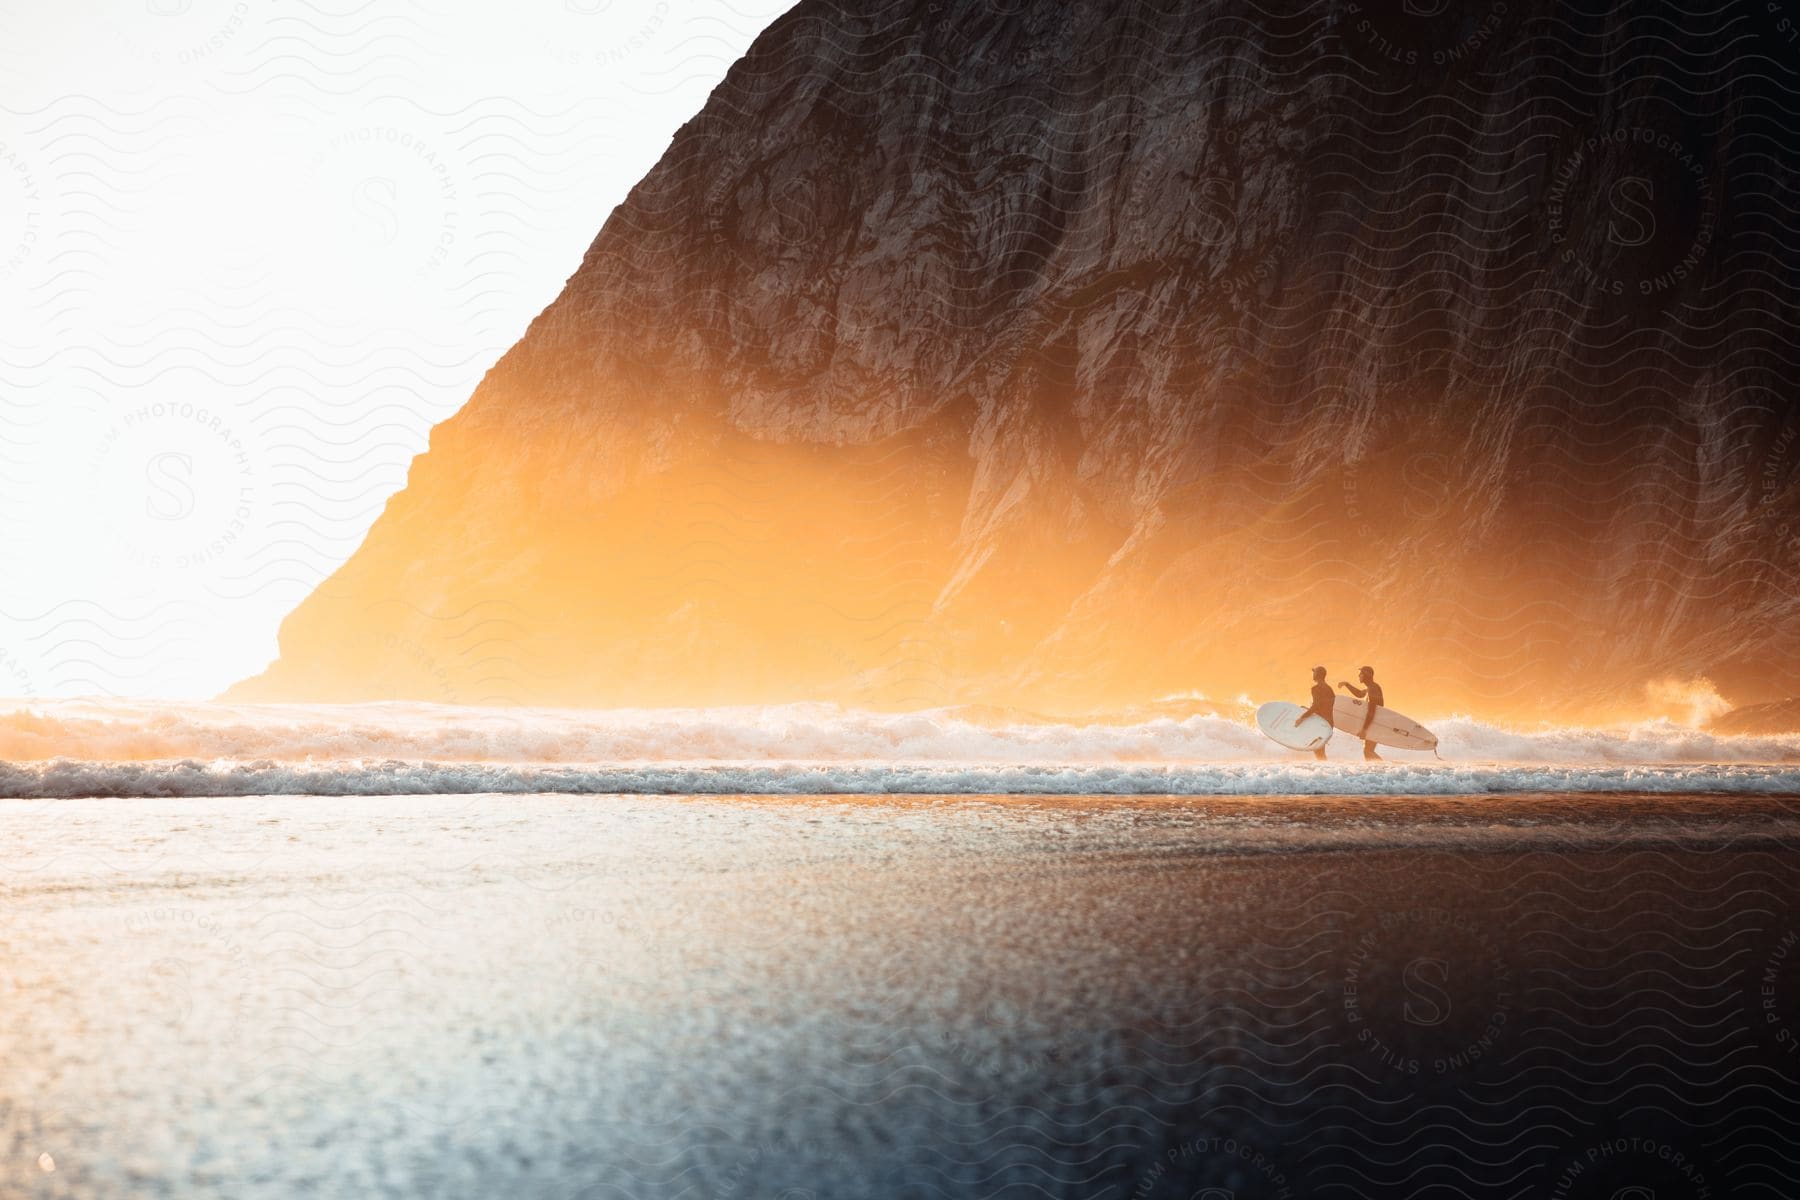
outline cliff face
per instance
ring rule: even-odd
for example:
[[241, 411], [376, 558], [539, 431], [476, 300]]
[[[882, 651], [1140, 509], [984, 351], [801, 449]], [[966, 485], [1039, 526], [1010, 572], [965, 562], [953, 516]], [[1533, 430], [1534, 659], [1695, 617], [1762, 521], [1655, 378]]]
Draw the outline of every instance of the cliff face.
[[359, 552], [283, 624], [281, 658], [240, 697], [651, 704], [819, 698], [886, 706], [967, 702], [1090, 705], [1181, 692], [1299, 694], [1315, 660], [1343, 678], [1372, 661], [1398, 707], [1507, 713], [1629, 709], [1649, 677], [1708, 675], [1737, 703], [1784, 696], [1800, 659], [1800, 419], [1795, 415], [1798, 49], [1760, 2], [1699, 14], [1523, 0], [1476, 0], [1433, 15], [1329, 0], [1283, 17], [1233, 0], [1079, 3], [1026, 0], [807, 0], [768, 30], [602, 230], [565, 290], [433, 440]]

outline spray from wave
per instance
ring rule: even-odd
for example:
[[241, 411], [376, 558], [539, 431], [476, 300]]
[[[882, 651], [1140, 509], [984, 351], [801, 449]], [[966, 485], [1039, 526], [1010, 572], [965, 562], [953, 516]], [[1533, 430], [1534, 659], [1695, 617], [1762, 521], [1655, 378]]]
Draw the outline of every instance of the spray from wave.
[[480, 709], [421, 704], [309, 705], [54, 701], [0, 713], [0, 796], [92, 796], [522, 792], [1217, 793], [1449, 793], [1511, 791], [1800, 791], [1800, 736], [1727, 737], [1666, 720], [1611, 728], [1508, 729], [1458, 717], [1431, 721], [1445, 761], [1394, 751], [1386, 765], [1363, 764], [1355, 739], [1341, 739], [1342, 762], [1318, 764], [1272, 746], [1242, 713], [1197, 703], [1072, 721], [1003, 710], [949, 709], [883, 714], [822, 705], [654, 710]]

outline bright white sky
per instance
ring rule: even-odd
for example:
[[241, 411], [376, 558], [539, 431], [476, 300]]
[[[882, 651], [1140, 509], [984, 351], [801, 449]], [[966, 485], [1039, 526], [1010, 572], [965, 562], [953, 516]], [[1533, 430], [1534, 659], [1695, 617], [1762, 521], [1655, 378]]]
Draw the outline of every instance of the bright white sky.
[[278, 621], [355, 549], [435, 424], [462, 405], [483, 373], [559, 290], [609, 213], [752, 41], [793, 0], [56, 0], [0, 1], [0, 696], [210, 696], [273, 658]]

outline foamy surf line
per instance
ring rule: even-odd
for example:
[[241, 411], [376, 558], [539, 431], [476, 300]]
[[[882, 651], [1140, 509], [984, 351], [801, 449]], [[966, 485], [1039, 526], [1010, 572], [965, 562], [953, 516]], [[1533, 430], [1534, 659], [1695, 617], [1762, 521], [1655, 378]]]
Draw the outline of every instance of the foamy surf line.
[[[729, 708], [613, 710], [478, 708], [424, 704], [295, 705], [180, 702], [53, 700], [0, 705], [0, 762], [305, 764], [327, 770], [372, 763], [491, 764], [527, 769], [750, 764], [890, 765], [904, 772], [927, 766], [960, 770], [977, 763], [1001, 772], [1033, 766], [1062, 770], [1115, 769], [1118, 764], [1189, 769], [1197, 764], [1295, 766], [1302, 758], [1277, 746], [1255, 729], [1249, 711], [1115, 714], [1111, 719], [1053, 720], [1010, 710], [948, 708], [885, 714], [814, 703]], [[1766, 765], [1800, 767], [1800, 735], [1724, 736], [1662, 720], [1617, 727], [1513, 729], [1461, 717], [1427, 715], [1444, 759], [1455, 763], [1606, 767], [1638, 765]], [[1360, 743], [1346, 735], [1327, 748], [1335, 766], [1361, 765]], [[1395, 766], [1434, 761], [1411, 752], [1393, 751]]]
[[193, 797], [520, 794], [637, 795], [1396, 795], [1451, 795], [1600, 793], [1800, 795], [1800, 767], [1720, 764], [1569, 766], [1488, 764], [1355, 766], [1326, 764], [1060, 765], [829, 763], [742, 763], [574, 765], [408, 762], [308, 764], [178, 762], [56, 762], [0, 765], [0, 797], [16, 799]]

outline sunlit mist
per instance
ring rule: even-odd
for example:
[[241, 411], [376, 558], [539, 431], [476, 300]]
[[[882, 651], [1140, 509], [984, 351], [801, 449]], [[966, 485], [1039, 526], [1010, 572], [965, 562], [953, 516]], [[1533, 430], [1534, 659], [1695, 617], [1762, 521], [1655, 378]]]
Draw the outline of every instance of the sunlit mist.
[[272, 659], [277, 621], [354, 549], [428, 436], [559, 288], [608, 214], [784, 1], [671, 5], [664, 0], [327, 8], [230, 0], [81, 1], [0, 12], [0, 314], [8, 333], [0, 374], [0, 542], [9, 566], [0, 578], [0, 695], [211, 695]]

